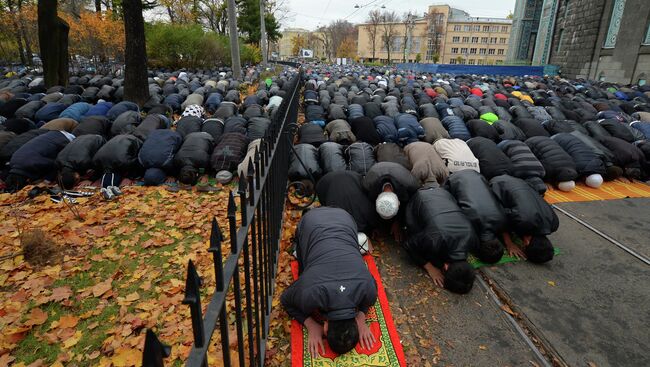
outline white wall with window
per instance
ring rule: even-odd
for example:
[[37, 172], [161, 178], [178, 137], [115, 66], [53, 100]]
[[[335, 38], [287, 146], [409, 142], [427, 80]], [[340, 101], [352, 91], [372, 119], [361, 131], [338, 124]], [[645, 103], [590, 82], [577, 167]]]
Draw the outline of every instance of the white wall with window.
[[490, 28], [489, 26], [483, 26], [483, 32], [489, 32]]
[[481, 39], [481, 43], [488, 43], [489, 38], [487, 37], [482, 37]]
[[498, 49], [497, 51], [497, 55], [504, 55], [504, 49]]
[[476, 54], [477, 50], [476, 48], [470, 48], [469, 53], [472, 54]]
[[452, 42], [455, 43], [459, 43], [460, 41], [460, 36], [455, 36], [453, 37], [452, 38]]
[[469, 59], [468, 61], [468, 65], [475, 65], [475, 59]]
[[471, 42], [472, 43], [478, 43], [479, 39], [479, 37], [472, 37]]
[[487, 54], [487, 50], [486, 48], [483, 48], [479, 49], [479, 54], [481, 55], [485, 55]]
[[506, 38], [500, 38], [499, 41], [499, 43], [504, 44], [508, 41], [507, 40]]
[[457, 48], [451, 48], [451, 53], [454, 54], [458, 54], [458, 50], [460, 49]]
[[501, 26], [501, 32], [504, 33], [508, 33], [509, 31], [509, 30], [508, 26]]
[[469, 43], [469, 41], [470, 37], [462, 37], [462, 43]]
[[489, 49], [488, 51], [488, 55], [495, 55], [495, 49]]
[[464, 25], [463, 27], [463, 31], [467, 32], [471, 32], [472, 28], [471, 25]]
[[461, 25], [454, 25], [454, 26], [453, 30], [456, 31], [461, 31]]
[[468, 48], [461, 48], [460, 52], [462, 53], [460, 54], [467, 54]]

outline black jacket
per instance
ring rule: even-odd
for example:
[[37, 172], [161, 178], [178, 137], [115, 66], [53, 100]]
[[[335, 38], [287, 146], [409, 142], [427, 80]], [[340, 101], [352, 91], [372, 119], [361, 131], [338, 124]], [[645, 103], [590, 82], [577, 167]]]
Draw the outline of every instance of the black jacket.
[[309, 144], [313, 145], [317, 147], [321, 144], [327, 141], [322, 127], [314, 123], [305, 123], [299, 128], [298, 135], [300, 144]]
[[136, 127], [140, 124], [141, 120], [140, 112], [135, 111], [126, 111], [119, 115], [116, 119], [112, 120], [111, 128], [110, 128], [112, 136], [123, 134], [129, 134], [134, 132]]
[[467, 122], [467, 126], [471, 133], [472, 137], [483, 137], [491, 140], [498, 143], [501, 139], [498, 132], [495, 127], [483, 120], [479, 119], [472, 119]]
[[237, 133], [225, 133], [218, 142], [211, 156], [211, 166], [216, 171], [225, 170], [230, 171], [234, 171], [239, 163], [242, 161], [246, 153], [249, 141], [245, 135]]
[[364, 116], [350, 120], [351, 129], [358, 141], [362, 141], [374, 146], [382, 142], [382, 137], [378, 134], [373, 121], [370, 117]]
[[358, 142], [352, 144], [346, 148], [345, 152], [348, 159], [348, 169], [359, 173], [363, 175], [366, 175], [369, 169], [376, 163], [372, 146], [367, 143], [362, 142]]
[[156, 114], [150, 114], [136, 127], [133, 134], [144, 142], [147, 139], [149, 134], [155, 130], [160, 129], [167, 129], [167, 122], [166, 118], [162, 115]]
[[49, 130], [41, 129], [34, 129], [23, 133], [14, 137], [3, 146], [0, 150], [0, 163], [4, 163], [9, 162], [13, 155], [18, 149], [31, 140], [41, 135], [49, 132]]
[[362, 186], [363, 178], [359, 173], [353, 171], [339, 170], [325, 174], [319, 181], [316, 187], [316, 191], [321, 205], [332, 207], [337, 207], [346, 210], [353, 217], [360, 232], [368, 232], [376, 228], [379, 224], [380, 220], [375, 209], [374, 203], [369, 199]]
[[576, 165], [576, 168], [579, 174], [585, 176], [593, 174], [598, 174], [605, 175], [606, 173], [604, 160], [601, 155], [598, 154], [580, 139], [570, 133], [560, 133], [552, 136], [551, 138], [559, 144], [572, 158]]
[[518, 178], [506, 175], [501, 175], [490, 180], [490, 185], [492, 190], [504, 209], [508, 220], [509, 229], [521, 235], [547, 235], [556, 231], [559, 226], [559, 219], [550, 205], [533, 189], [524, 181]]
[[359, 252], [357, 240], [357, 228], [352, 217], [342, 209], [336, 208], [323, 207], [313, 209], [304, 215], [296, 231], [298, 261], [301, 275], [281, 296], [281, 303], [291, 317], [302, 323], [317, 311], [328, 320], [340, 320], [353, 319], [358, 311], [365, 312], [375, 303], [377, 296], [377, 286]]
[[381, 162], [373, 165], [365, 176], [363, 185], [371, 200], [375, 200], [381, 192], [385, 183], [390, 183], [401, 204], [400, 209], [407, 203], [412, 196], [417, 190], [419, 186], [417, 179], [403, 166], [397, 163], [389, 162]]
[[479, 161], [480, 172], [489, 180], [493, 177], [504, 174], [512, 174], [514, 168], [510, 159], [492, 140], [482, 137], [475, 137], [468, 140], [467, 144], [474, 155]]
[[391, 162], [396, 163], [401, 165], [410, 171], [412, 167], [409, 159], [404, 152], [402, 147], [401, 147], [395, 143], [381, 143], [374, 148], [375, 153], [377, 162]]
[[417, 265], [422, 266], [429, 262], [440, 269], [446, 262], [450, 262], [466, 260], [468, 252], [477, 249], [479, 245], [479, 240], [469, 219], [465, 216], [452, 195], [447, 191], [441, 188], [418, 189], [406, 208], [405, 221], [409, 238], [403, 243], [406, 250]]
[[182, 144], [183, 140], [177, 132], [167, 129], [153, 130], [144, 142], [138, 154], [138, 160], [144, 169], [155, 168], [168, 169], [172, 167], [174, 156]]
[[516, 120], [512, 121], [513, 124], [523, 131], [527, 138], [535, 136], [546, 136], [546, 137], [550, 136], [548, 131], [544, 127], [538, 120], [527, 118], [516, 119]]
[[84, 117], [81, 121], [73, 131], [72, 134], [78, 137], [84, 135], [99, 135], [105, 138], [110, 134], [111, 123], [106, 117], [102, 116], [87, 116], [89, 117]]
[[182, 138], [184, 138], [191, 133], [200, 132], [203, 124], [203, 119], [195, 116], [186, 116], [178, 120], [176, 124], [176, 132], [180, 134]]
[[310, 178], [309, 171], [317, 180], [322, 174], [322, 170], [319, 164], [319, 149], [310, 144], [298, 144], [294, 146], [295, 152], [292, 152], [290, 158], [288, 174], [290, 180], [297, 180]]
[[63, 148], [57, 155], [56, 162], [59, 169], [68, 168], [83, 175], [89, 170], [94, 168], [93, 158], [96, 153], [106, 142], [105, 138], [100, 135], [95, 135], [87, 134], [75, 138], [75, 139]]
[[443, 187], [450, 192], [455, 198], [464, 215], [469, 219], [481, 241], [487, 241], [492, 240], [500, 236], [506, 225], [505, 211], [491, 190], [487, 180], [480, 174], [473, 170], [463, 170], [450, 175]]
[[525, 142], [544, 167], [546, 173], [545, 177], [551, 181], [559, 182], [575, 180], [578, 176], [575, 163], [570, 155], [561, 148], [555, 141], [548, 137], [537, 136], [529, 138]]
[[333, 142], [325, 142], [319, 146], [318, 151], [320, 165], [323, 173], [324, 174], [335, 171], [345, 170], [347, 169], [347, 165], [345, 157], [344, 148], [340, 144]]
[[261, 117], [253, 117], [249, 119], [247, 126], [247, 134], [250, 140], [260, 139], [264, 137], [268, 128], [271, 123], [271, 120], [265, 117], [259, 116]]
[[50, 131], [30, 140], [19, 148], [12, 156], [10, 162], [10, 174], [16, 174], [27, 177], [31, 179], [37, 179], [45, 177], [51, 177], [57, 168], [56, 163], [56, 158], [58, 154], [70, 141], [61, 131]]
[[222, 135], [223, 135], [224, 125], [223, 121], [215, 118], [211, 118], [204, 121], [202, 126], [201, 131], [210, 134], [215, 142], [219, 141]]
[[130, 134], [123, 134], [115, 136], [111, 139], [98, 150], [93, 159], [94, 165], [99, 169], [106, 173], [120, 173], [128, 176], [137, 173], [140, 168], [138, 160], [138, 153], [142, 145], [142, 141], [135, 136]]
[[195, 168], [209, 168], [210, 156], [214, 147], [214, 140], [211, 135], [205, 132], [196, 132], [186, 135], [180, 148], [174, 157], [174, 165], [179, 169], [185, 166], [191, 166]]

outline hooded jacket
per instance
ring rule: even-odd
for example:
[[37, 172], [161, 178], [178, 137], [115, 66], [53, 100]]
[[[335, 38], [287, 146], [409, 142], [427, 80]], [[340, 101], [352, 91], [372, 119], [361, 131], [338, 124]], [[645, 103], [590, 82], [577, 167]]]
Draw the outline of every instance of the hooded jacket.
[[546, 178], [551, 181], [557, 182], [570, 181], [575, 180], [578, 176], [575, 163], [570, 155], [562, 149], [560, 145], [550, 138], [538, 136], [530, 138], [525, 141], [533, 153], [543, 165], [546, 172]]
[[526, 134], [520, 129], [511, 122], [502, 120], [497, 120], [493, 125], [497, 131], [501, 140], [518, 140], [522, 141], [526, 140]]
[[168, 121], [166, 117], [162, 115], [158, 114], [150, 114], [137, 126], [133, 132], [134, 135], [143, 141], [145, 141], [152, 132], [158, 129], [167, 129], [168, 125]]
[[47, 103], [47, 104], [36, 112], [34, 116], [36, 122], [48, 122], [55, 119], [59, 117], [59, 116], [68, 106], [62, 103], [56, 102]]
[[375, 125], [373, 121], [370, 117], [362, 116], [350, 120], [350, 124], [352, 132], [359, 141], [365, 142], [373, 146], [374, 146], [382, 142], [382, 139], [375, 128]]
[[64, 110], [59, 116], [59, 118], [69, 118], [74, 120], [78, 122], [81, 121], [82, 117], [88, 112], [91, 106], [85, 102], [78, 102], [71, 105]]
[[347, 164], [345, 158], [344, 148], [340, 144], [333, 142], [325, 142], [319, 146], [318, 150], [319, 154], [320, 165], [322, 169], [322, 173], [325, 174], [335, 171], [346, 170], [347, 168]]
[[133, 111], [139, 113], [139, 107], [135, 103], [127, 101], [123, 101], [115, 105], [108, 110], [106, 116], [109, 120], [113, 121], [122, 114], [127, 111]]
[[110, 131], [111, 123], [106, 117], [102, 116], [88, 116], [83, 118], [77, 126], [71, 133], [77, 137], [84, 135], [100, 135], [106, 138], [110, 135]]
[[403, 244], [406, 250], [415, 263], [420, 266], [430, 263], [438, 268], [442, 268], [445, 263], [466, 260], [469, 252], [478, 248], [479, 241], [472, 224], [457, 204], [455, 199], [448, 191], [441, 188], [424, 188], [417, 191], [407, 206], [405, 212], [405, 221], [408, 233], [408, 238]]
[[134, 135], [126, 134], [122, 134], [114, 137], [104, 144], [97, 152], [93, 158], [94, 165], [99, 169], [106, 173], [120, 173], [128, 175], [133, 175], [141, 168], [138, 161], [138, 154], [143, 142]]
[[301, 125], [298, 132], [299, 142], [301, 144], [311, 144], [317, 147], [318, 146], [326, 141], [323, 128], [315, 123], [306, 123]]
[[524, 118], [520, 118], [522, 119], [517, 119], [511, 122], [525, 134], [526, 138], [529, 138], [535, 136], [544, 136], [549, 137], [550, 135], [543, 125], [538, 120], [534, 119]]
[[379, 217], [375, 209], [374, 203], [369, 199], [363, 188], [363, 179], [362, 175], [356, 172], [347, 170], [338, 170], [326, 174], [319, 180], [316, 186], [316, 192], [322, 206], [335, 207], [343, 209], [353, 216], [359, 231], [368, 233], [378, 227], [380, 223]]
[[185, 166], [190, 166], [198, 169], [203, 168], [208, 168], [210, 164], [210, 155], [214, 147], [214, 140], [210, 134], [206, 132], [194, 132], [185, 136], [182, 144], [174, 157], [174, 165], [179, 169]]
[[245, 155], [248, 145], [248, 139], [245, 135], [237, 133], [224, 133], [221, 137], [213, 151], [211, 158], [211, 166], [216, 172], [223, 170], [234, 171]]
[[41, 125], [41, 129], [49, 130], [60, 131], [72, 132], [78, 126], [78, 122], [72, 119], [68, 118], [57, 118], [50, 121], [42, 126]]
[[485, 177], [472, 170], [463, 170], [452, 175], [448, 178], [443, 187], [452, 194], [463, 213], [469, 220], [472, 224], [481, 242], [489, 241], [498, 238], [501, 234], [506, 226], [506, 220], [505, 211], [492, 191]]
[[411, 172], [415, 178], [419, 180], [420, 184], [424, 184], [428, 182], [436, 182], [441, 185], [446, 180], [449, 175], [449, 171], [445, 163], [432, 145], [424, 142], [415, 142], [404, 147], [404, 153], [407, 155], [412, 167]]
[[109, 102], [100, 102], [95, 105], [91, 106], [89, 110], [86, 112], [85, 116], [107, 116], [108, 111], [113, 107], [113, 103]]
[[461, 117], [455, 116], [447, 116], [442, 119], [442, 124], [448, 131], [451, 138], [459, 139], [465, 141], [472, 137], [464, 122]]
[[467, 141], [468, 146], [474, 155], [479, 161], [480, 172], [489, 180], [493, 177], [504, 174], [512, 174], [514, 167], [509, 157], [491, 140], [481, 137], [475, 137]]
[[329, 141], [337, 142], [343, 144], [349, 144], [355, 142], [356, 138], [352, 132], [349, 124], [345, 120], [341, 119], [337, 119], [330, 122], [326, 125], [325, 130], [327, 133]]
[[374, 149], [377, 162], [391, 162], [399, 164], [406, 168], [407, 170], [411, 170], [411, 165], [408, 158], [401, 147], [395, 143], [382, 143], [377, 145]]
[[215, 118], [209, 118], [204, 121], [200, 131], [209, 133], [212, 136], [215, 143], [219, 140], [223, 134], [224, 126], [223, 121]]
[[298, 180], [311, 178], [309, 172], [317, 180], [322, 174], [322, 170], [319, 164], [319, 150], [311, 144], [295, 144], [290, 158], [288, 174], [290, 180]]
[[467, 145], [463, 140], [457, 139], [438, 139], [433, 145], [435, 149], [446, 164], [450, 173], [453, 173], [465, 169], [472, 169], [480, 172], [479, 162]]
[[371, 200], [375, 200], [383, 190], [383, 184], [390, 183], [401, 204], [400, 211], [419, 187], [417, 180], [405, 167], [397, 163], [389, 162], [381, 162], [373, 165], [364, 178], [363, 186]]
[[358, 142], [352, 144], [345, 149], [345, 153], [348, 158], [348, 169], [359, 173], [365, 176], [368, 171], [376, 162], [374, 157], [373, 148], [372, 146], [366, 143], [362, 142]]
[[59, 152], [69, 143], [72, 138], [59, 131], [50, 131], [32, 139], [27, 142], [15, 151], [11, 157], [9, 174], [15, 174], [27, 177], [31, 179], [37, 179], [51, 176], [57, 171], [56, 158]]
[[[377, 301], [377, 286], [359, 252], [357, 240], [357, 227], [352, 216], [342, 209], [326, 207], [312, 209], [304, 215], [296, 231], [296, 238], [298, 242], [297, 253], [300, 277], [284, 291], [281, 297], [281, 303], [291, 317], [303, 324], [307, 318], [317, 311], [329, 321], [353, 319], [358, 311], [365, 312]], [[338, 271], [331, 271], [332, 266], [336, 266]]]
[[89, 170], [94, 168], [93, 157], [97, 152], [106, 142], [105, 138], [100, 135], [95, 135], [88, 134], [76, 137], [73, 141], [66, 145], [58, 154], [56, 158], [56, 162], [59, 169], [66, 168], [78, 173], [84, 174]]
[[550, 137], [556, 142], [570, 155], [575, 163], [578, 173], [583, 176], [587, 176], [593, 174], [599, 174], [604, 176], [606, 174], [605, 165], [603, 158], [581, 140], [575, 136], [569, 133], [560, 133]]
[[271, 120], [265, 117], [254, 117], [249, 119], [247, 126], [247, 134], [250, 140], [254, 140], [262, 138], [266, 135], [266, 132], [271, 123]]
[[483, 137], [492, 140], [496, 142], [500, 141], [499, 135], [496, 129], [493, 125], [488, 123], [481, 119], [475, 119], [467, 121], [467, 126], [473, 137]]
[[21, 147], [29, 141], [36, 137], [49, 132], [48, 130], [38, 129], [32, 129], [21, 134], [17, 135], [7, 142], [0, 150], [0, 163], [4, 163], [9, 162], [15, 152]]
[[203, 119], [199, 117], [193, 116], [186, 116], [179, 119], [176, 123], [176, 132], [183, 138], [191, 133], [200, 132], [203, 124]]
[[395, 126], [395, 121], [393, 117], [381, 115], [374, 118], [374, 122], [377, 132], [380, 136], [383, 142], [398, 143], [398, 132], [396, 124]]
[[423, 127], [419, 123], [416, 116], [407, 113], [403, 113], [396, 116], [395, 120], [398, 130], [398, 137], [400, 144], [405, 145], [418, 141], [426, 136]]
[[426, 117], [421, 120], [420, 123], [424, 130], [424, 141], [430, 144], [439, 139], [446, 138], [450, 138], [448, 131], [444, 127], [439, 119], [435, 117]]
[[497, 145], [509, 158], [512, 164], [512, 175], [522, 179], [537, 178], [542, 179], [546, 176], [546, 172], [542, 164], [533, 153], [529, 147], [523, 142], [516, 140], [504, 140]]
[[503, 175], [492, 178], [489, 183], [492, 190], [504, 209], [508, 222], [508, 227], [513, 231], [520, 235], [548, 235], [556, 231], [559, 226], [559, 219], [550, 205], [533, 189], [524, 181], [518, 178], [506, 175]]
[[152, 168], [169, 169], [173, 166], [173, 157], [180, 147], [183, 141], [182, 137], [176, 132], [171, 130], [163, 129], [152, 131], [144, 142], [138, 154], [138, 160], [144, 169]]

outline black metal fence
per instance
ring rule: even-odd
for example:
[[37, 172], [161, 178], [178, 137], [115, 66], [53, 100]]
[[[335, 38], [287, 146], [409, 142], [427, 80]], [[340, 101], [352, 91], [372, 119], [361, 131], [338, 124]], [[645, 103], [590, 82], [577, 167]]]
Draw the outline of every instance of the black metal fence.
[[[210, 239], [210, 246], [207, 250], [213, 257], [216, 287], [203, 316], [200, 293], [202, 281], [192, 261], [188, 262], [184, 303], [190, 307], [194, 340], [193, 347], [186, 362], [186, 366], [208, 366], [208, 350], [213, 334], [218, 331], [222, 350], [221, 357], [224, 366], [239, 365], [262, 366], [264, 362], [277, 267], [287, 185], [287, 175], [292, 141], [297, 117], [302, 79], [300, 71], [289, 83], [286, 96], [253, 159], [249, 161], [247, 174], [239, 177], [238, 193], [239, 209], [234, 192], [230, 191], [227, 214], [227, 225], [221, 224], [214, 217]], [[171, 349], [160, 342], [153, 331], [147, 330], [142, 362], [143, 367], [163, 367], [163, 359], [169, 355]], [[231, 361], [228, 321], [234, 312], [238, 361]], [[222, 255], [223, 227], [228, 228], [230, 251]], [[234, 308], [228, 309], [226, 298], [232, 292], [234, 300]], [[243, 272], [242, 285], [239, 276]], [[240, 225], [236, 220], [239, 213]]]

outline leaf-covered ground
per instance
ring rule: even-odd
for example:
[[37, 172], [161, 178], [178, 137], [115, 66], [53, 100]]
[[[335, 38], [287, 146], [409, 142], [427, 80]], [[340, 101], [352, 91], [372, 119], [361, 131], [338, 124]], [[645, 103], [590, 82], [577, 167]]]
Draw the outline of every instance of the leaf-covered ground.
[[[172, 353], [165, 365], [181, 366], [193, 343], [188, 306], [182, 305], [187, 261], [192, 258], [204, 282], [202, 292], [204, 309], [215, 285], [211, 254], [206, 251], [213, 215], [225, 225], [228, 187], [217, 193], [170, 192], [163, 188], [128, 187], [117, 201], [106, 203], [97, 196], [80, 200], [77, 206], [83, 220], [78, 220], [65, 205], [52, 203], [46, 195], [27, 201], [27, 189], [15, 195], [0, 195], [0, 365], [27, 366], [131, 366], [140, 364], [145, 328], [153, 328], [162, 341], [172, 346]], [[21, 233], [26, 233], [39, 228], [54, 242], [55, 253], [44, 259], [45, 265], [30, 265], [21, 254]], [[227, 238], [223, 245], [224, 250], [229, 246]], [[212, 353], [221, 353], [215, 347]]]

